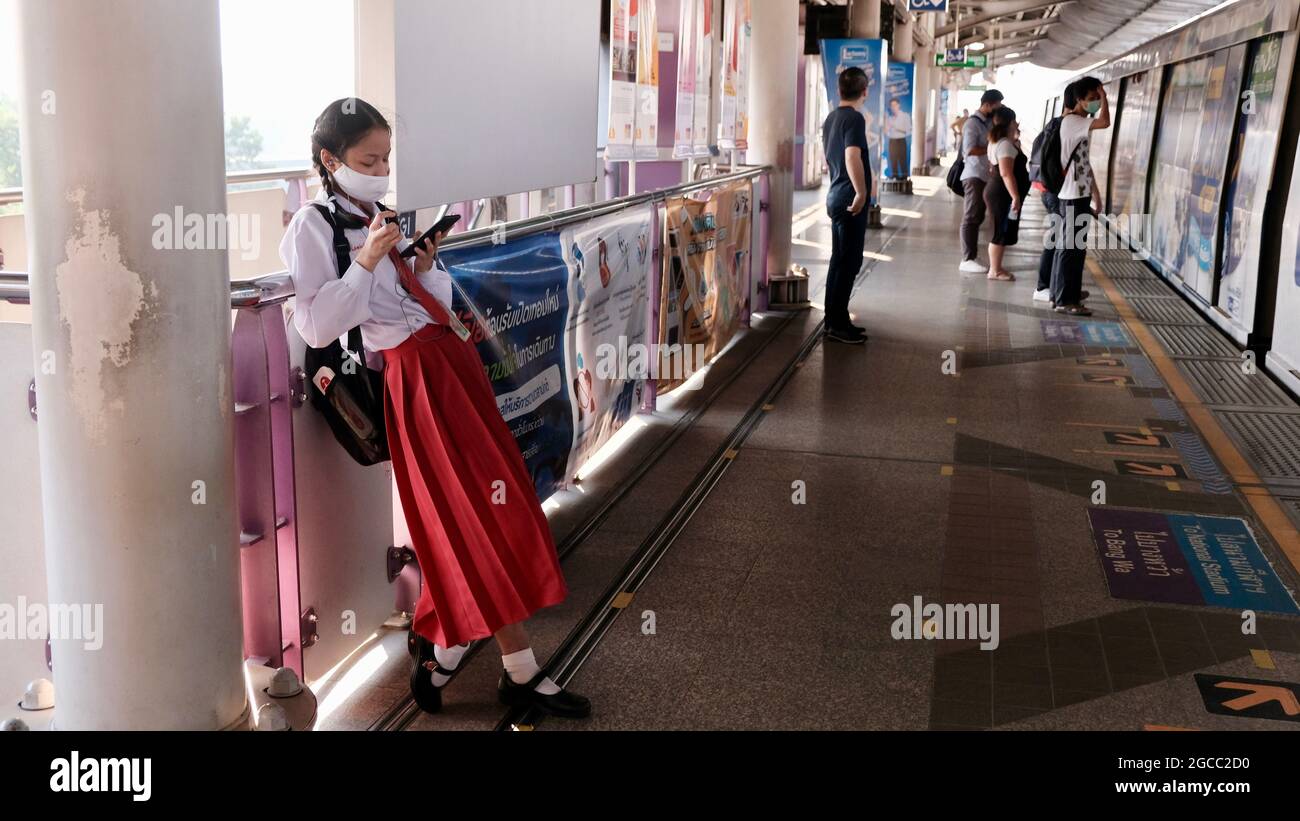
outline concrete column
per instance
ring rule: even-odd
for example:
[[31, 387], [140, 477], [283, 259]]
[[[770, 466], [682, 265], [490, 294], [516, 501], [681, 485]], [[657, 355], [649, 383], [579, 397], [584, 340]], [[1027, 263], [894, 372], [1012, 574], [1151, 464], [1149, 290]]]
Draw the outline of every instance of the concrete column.
[[394, 185], [400, 185], [400, 150], [405, 135], [401, 122], [396, 116], [396, 55], [395, 0], [354, 0], [355, 38], [355, 79], [357, 96], [373, 105], [383, 113], [394, 129], [393, 149], [390, 158], [390, 174]]
[[749, 87], [750, 126], [748, 159], [752, 164], [772, 164], [770, 219], [771, 230], [768, 274], [784, 274], [789, 267], [791, 260], [794, 183], [793, 169], [798, 73], [798, 63], [802, 49], [799, 34], [799, 0], [763, 0], [752, 4], [752, 56]]
[[853, 38], [867, 38], [872, 39], [879, 38], [881, 33], [881, 0], [851, 0], [850, 17], [850, 28]]
[[910, 17], [905, 23], [895, 23], [895, 43], [891, 43], [891, 50], [895, 59], [901, 62], [912, 62], [915, 51], [914, 44], [914, 24]]
[[[79, 636], [52, 642], [56, 698], [55, 727], [69, 730], [217, 730], [242, 721], [246, 702], [242, 663], [238, 533], [234, 502], [231, 310], [227, 252], [215, 228], [227, 214], [218, 0], [44, 0], [18, 4], [22, 83], [21, 137], [39, 403], [39, 437], [48, 591], [52, 607], [77, 607], [84, 619]], [[197, 228], [172, 251], [186, 227], [177, 215]]]

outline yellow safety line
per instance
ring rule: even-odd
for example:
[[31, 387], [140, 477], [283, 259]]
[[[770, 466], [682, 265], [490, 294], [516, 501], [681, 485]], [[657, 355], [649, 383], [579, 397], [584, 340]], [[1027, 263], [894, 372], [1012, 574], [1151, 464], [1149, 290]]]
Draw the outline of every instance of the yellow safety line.
[[[1088, 258], [1087, 266], [1121, 318], [1133, 333], [1143, 351], [1152, 362], [1197, 429], [1223, 465], [1233, 481], [1239, 485], [1262, 485], [1260, 478], [1220, 425], [1210, 410], [1202, 403], [1172, 359], [1095, 260]], [[1263, 487], [1241, 487], [1241, 491], [1261, 523], [1296, 570], [1300, 573], [1300, 533], [1276, 499]]]

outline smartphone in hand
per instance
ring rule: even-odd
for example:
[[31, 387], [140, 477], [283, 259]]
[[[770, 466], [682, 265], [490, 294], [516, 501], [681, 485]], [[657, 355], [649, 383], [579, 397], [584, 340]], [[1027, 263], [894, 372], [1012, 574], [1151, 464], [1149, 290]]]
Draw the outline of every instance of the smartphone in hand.
[[426, 242], [448, 231], [460, 221], [461, 216], [453, 214], [446, 216], [425, 233], [409, 247], [399, 255], [403, 258], [409, 259], [414, 257], [417, 250], [423, 247]]

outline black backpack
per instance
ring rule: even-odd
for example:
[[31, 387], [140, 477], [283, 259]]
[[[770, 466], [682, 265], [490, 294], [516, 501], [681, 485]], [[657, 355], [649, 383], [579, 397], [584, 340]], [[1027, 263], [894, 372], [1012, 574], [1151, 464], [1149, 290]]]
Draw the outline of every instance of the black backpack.
[[[1064, 183], [1066, 168], [1061, 162], [1061, 140], [1060, 129], [1063, 117], [1056, 117], [1048, 122], [1033, 144], [1032, 155], [1029, 165], [1031, 180], [1040, 184], [1052, 195], [1059, 195]], [[1081, 144], [1077, 147], [1069, 160], [1072, 164]]]
[[[324, 348], [307, 348], [305, 359], [307, 392], [312, 404], [325, 418], [335, 438], [356, 462], [364, 466], [380, 464], [390, 459], [386, 434], [383, 374], [366, 366], [361, 330], [358, 326], [349, 332], [347, 349], [336, 339]], [[333, 229], [338, 277], [342, 277], [351, 265], [350, 245], [343, 229], [327, 205], [313, 202], [312, 207], [322, 214]]]
[[961, 178], [965, 168], [965, 162], [962, 150], [959, 146], [956, 159], [948, 173], [946, 182], [949, 189], [959, 196], [964, 198], [965, 194], [965, 190]]

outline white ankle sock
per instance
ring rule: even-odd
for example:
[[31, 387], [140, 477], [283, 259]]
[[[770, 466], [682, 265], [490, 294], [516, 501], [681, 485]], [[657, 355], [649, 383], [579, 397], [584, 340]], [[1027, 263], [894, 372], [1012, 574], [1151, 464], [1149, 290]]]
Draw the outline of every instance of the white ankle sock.
[[[540, 673], [541, 669], [536, 660], [533, 649], [530, 648], [502, 657], [504, 667], [511, 680], [516, 684], [526, 684]], [[562, 691], [550, 678], [545, 678], [533, 689], [544, 695], [553, 695]]]
[[[450, 671], [455, 671], [468, 648], [468, 645], [461, 645], [449, 649], [445, 649], [435, 644], [434, 651], [435, 658], [439, 666]], [[450, 680], [450, 676], [434, 672], [432, 676], [434, 687], [444, 687]]]

